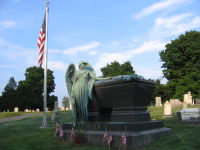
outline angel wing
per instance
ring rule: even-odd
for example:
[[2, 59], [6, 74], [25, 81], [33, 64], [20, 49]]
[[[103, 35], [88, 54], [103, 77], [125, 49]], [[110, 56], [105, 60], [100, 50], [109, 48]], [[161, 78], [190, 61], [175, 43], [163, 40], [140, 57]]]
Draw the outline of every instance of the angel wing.
[[76, 69], [75, 70], [75, 65], [74, 64], [70, 64], [67, 69], [65, 76], [67, 88], [69, 97], [71, 97], [71, 93], [72, 87], [74, 80]]

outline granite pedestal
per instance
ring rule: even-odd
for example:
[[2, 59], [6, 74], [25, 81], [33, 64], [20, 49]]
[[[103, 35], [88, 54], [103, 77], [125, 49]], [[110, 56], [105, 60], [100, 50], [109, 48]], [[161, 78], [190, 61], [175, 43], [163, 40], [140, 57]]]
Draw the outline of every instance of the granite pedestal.
[[[97, 145], [106, 145], [103, 141], [103, 135], [106, 130], [110, 132], [113, 137], [113, 141], [111, 146], [118, 148], [124, 147], [121, 141], [122, 134], [126, 129], [127, 139], [126, 150], [134, 150], [139, 148], [151, 142], [159, 137], [161, 137], [169, 133], [170, 129], [164, 127], [163, 122], [159, 121], [151, 121], [149, 112], [147, 111], [147, 107], [150, 103], [155, 86], [154, 82], [148, 80], [140, 79], [132, 79], [127, 81], [125, 80], [107, 80], [103, 82], [95, 82], [93, 90], [93, 98], [88, 104], [88, 122], [84, 126], [84, 136], [87, 142]], [[63, 125], [64, 131], [67, 139], [70, 139], [72, 125], [71, 123], [67, 123]]]

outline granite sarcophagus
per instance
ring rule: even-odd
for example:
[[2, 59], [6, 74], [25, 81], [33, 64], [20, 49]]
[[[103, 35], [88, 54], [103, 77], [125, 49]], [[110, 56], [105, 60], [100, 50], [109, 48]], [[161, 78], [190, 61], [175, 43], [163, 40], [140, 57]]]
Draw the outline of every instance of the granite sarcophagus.
[[89, 100], [88, 109], [88, 120], [91, 121], [124, 121], [129, 122], [148, 121], [150, 120], [150, 116], [148, 112], [147, 111], [147, 107], [150, 103], [152, 98], [152, 94], [155, 87], [155, 85], [153, 81], [141, 79], [132, 79], [130, 80], [108, 80], [97, 82], [94, 84], [93, 93], [93, 98], [90, 102]]
[[[127, 138], [126, 150], [135, 150], [148, 144], [156, 139], [165, 135], [170, 132], [170, 128], [165, 128], [163, 122], [159, 121], [151, 121], [149, 112], [147, 111], [147, 107], [150, 103], [152, 98], [153, 91], [155, 87], [155, 83], [150, 80], [146, 80], [139, 78], [133, 78], [129, 80], [110, 80], [96, 81], [93, 88], [93, 99], [89, 101], [88, 106], [88, 121], [84, 125], [84, 138], [90, 143], [97, 145], [106, 145], [102, 141], [105, 131], [109, 131], [112, 135], [113, 139], [111, 146], [116, 147], [114, 148], [124, 149], [123, 144], [121, 144], [121, 137], [123, 132], [126, 132]], [[70, 139], [72, 125], [71, 123], [62, 124], [66, 137]]]

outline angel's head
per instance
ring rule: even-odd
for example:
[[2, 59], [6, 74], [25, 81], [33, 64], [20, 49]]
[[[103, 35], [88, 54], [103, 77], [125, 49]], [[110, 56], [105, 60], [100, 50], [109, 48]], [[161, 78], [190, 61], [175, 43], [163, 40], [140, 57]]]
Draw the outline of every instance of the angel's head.
[[86, 68], [90, 68], [91, 66], [88, 62], [82, 61], [79, 63], [79, 69], [82, 70]]

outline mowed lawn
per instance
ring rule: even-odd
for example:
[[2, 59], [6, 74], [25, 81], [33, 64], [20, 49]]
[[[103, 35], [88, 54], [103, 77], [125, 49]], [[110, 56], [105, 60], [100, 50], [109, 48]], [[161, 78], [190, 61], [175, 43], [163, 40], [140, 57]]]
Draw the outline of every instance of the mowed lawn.
[[[108, 150], [108, 146], [102, 147], [88, 144], [82, 145], [75, 145], [68, 141], [61, 141], [54, 137], [55, 127], [55, 123], [50, 121], [50, 114], [48, 114], [48, 122], [49, 128], [45, 129], [40, 129], [42, 118], [40, 117], [34, 117], [27, 119], [5, 123], [0, 124], [0, 150], [69, 150], [89, 150], [87, 149], [94, 150]], [[200, 150], [200, 126], [184, 125], [177, 123], [175, 116], [175, 111], [179, 110], [180, 108], [173, 109], [173, 113], [174, 117], [167, 119], [163, 119], [163, 108], [149, 107], [149, 110], [151, 114], [151, 118], [155, 120], [164, 120], [165, 126], [171, 128], [172, 130], [171, 134], [167, 136], [161, 138], [141, 149], [142, 150]], [[62, 123], [71, 121], [71, 112], [66, 112], [60, 113], [60, 120]]]
[[18, 116], [26, 114], [25, 112], [0, 112], [0, 119], [5, 118]]

